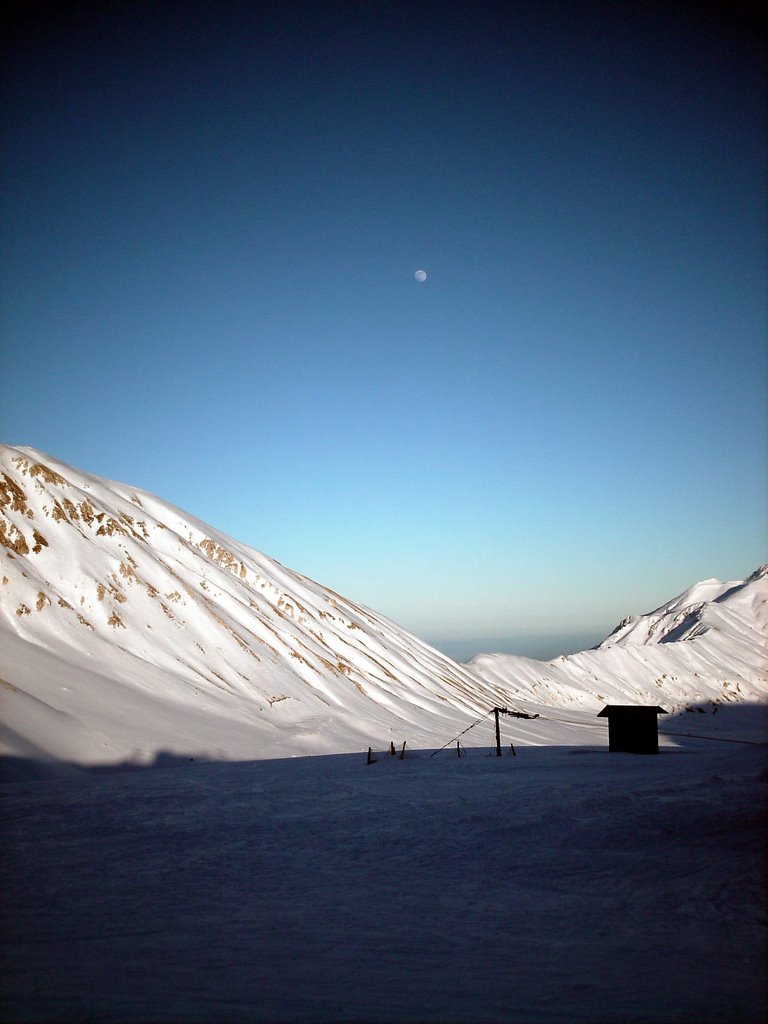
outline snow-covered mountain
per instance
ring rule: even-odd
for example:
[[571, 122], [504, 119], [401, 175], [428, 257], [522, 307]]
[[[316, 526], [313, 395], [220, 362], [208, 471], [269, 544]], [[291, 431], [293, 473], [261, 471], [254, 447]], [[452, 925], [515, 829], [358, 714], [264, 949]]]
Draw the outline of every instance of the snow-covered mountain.
[[1, 449], [0, 538], [5, 550], [0, 580], [4, 738], [6, 749], [21, 753], [41, 750], [56, 757], [93, 761], [150, 757], [159, 750], [235, 758], [350, 750], [393, 741], [425, 744], [450, 737], [455, 725], [510, 697], [392, 623], [146, 493], [81, 472], [33, 449], [5, 447]]
[[[0, 751], [83, 762], [144, 761], [163, 751], [233, 760], [358, 750], [407, 741], [410, 746], [439, 746], [495, 705], [541, 711], [541, 706], [569, 709], [573, 726], [592, 725], [598, 703], [652, 700], [676, 707], [690, 700], [765, 700], [766, 574], [764, 569], [742, 584], [703, 583], [652, 614], [623, 623], [599, 649], [549, 663], [487, 654], [462, 667], [386, 619], [223, 534], [148, 493], [77, 470], [33, 449], [3, 446], [0, 450], [0, 541], [4, 547], [0, 584], [0, 696], [2, 712]], [[562, 730], [543, 719], [525, 723], [515, 742], [563, 742]]]
[[768, 697], [768, 565], [763, 566], [743, 581], [722, 582], [713, 578], [697, 584], [650, 613], [628, 617], [596, 649], [542, 663], [505, 655], [477, 655], [468, 665], [491, 685], [514, 688], [515, 696], [552, 706], [595, 710], [607, 703], [657, 703], [672, 711], [707, 702], [717, 705], [735, 702], [764, 702]]

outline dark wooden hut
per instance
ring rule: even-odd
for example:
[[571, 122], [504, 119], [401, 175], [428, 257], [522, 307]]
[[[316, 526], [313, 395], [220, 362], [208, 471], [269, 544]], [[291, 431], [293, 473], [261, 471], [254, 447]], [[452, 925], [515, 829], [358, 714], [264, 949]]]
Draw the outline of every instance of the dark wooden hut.
[[667, 713], [663, 708], [656, 706], [608, 705], [598, 715], [598, 717], [607, 717], [609, 729], [609, 751], [648, 754], [659, 754], [658, 738], [658, 715]]

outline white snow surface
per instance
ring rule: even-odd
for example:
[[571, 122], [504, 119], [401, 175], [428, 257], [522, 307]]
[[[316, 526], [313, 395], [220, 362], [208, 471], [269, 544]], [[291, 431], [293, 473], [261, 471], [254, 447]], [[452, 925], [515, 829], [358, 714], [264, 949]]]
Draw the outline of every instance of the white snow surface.
[[[626, 621], [596, 650], [546, 663], [492, 654], [460, 667], [393, 624], [148, 494], [83, 473], [28, 448], [3, 448], [0, 498], [3, 557], [0, 627], [2, 667], [0, 991], [3, 1021], [120, 1024], [615, 1024], [753, 1024], [766, 1018], [766, 590], [765, 569], [738, 583], [705, 582], [651, 613]], [[605, 721], [594, 716], [604, 703], [657, 703], [667, 709], [659, 757], [608, 753]], [[504, 757], [489, 756], [493, 705], [537, 713], [537, 719], [502, 718]], [[446, 742], [463, 730], [464, 757]]]
[[2, 448], [2, 538], [5, 557], [0, 584], [1, 606], [4, 750], [17, 754], [40, 754], [81, 763], [151, 760], [160, 750], [234, 760], [356, 750], [390, 739], [426, 746], [507, 695], [390, 622], [144, 492], [78, 471], [32, 449]]
[[561, 657], [545, 664], [507, 655], [479, 654], [467, 665], [492, 685], [514, 688], [516, 698], [551, 706], [596, 712], [606, 704], [653, 704], [671, 712], [706, 704], [712, 712], [725, 703], [764, 702], [768, 699], [768, 566], [762, 566], [744, 581], [723, 582], [713, 579], [699, 583], [652, 612], [627, 618], [596, 649]]
[[[765, 566], [745, 581], [701, 583], [652, 613], [625, 620], [598, 649], [544, 663], [507, 655], [479, 655], [467, 665], [458, 665], [394, 623], [244, 545], [152, 495], [78, 470], [34, 449], [1, 446], [0, 533], [4, 553], [0, 589], [1, 753], [83, 763], [151, 762], [160, 752], [234, 760], [359, 751], [395, 743], [420, 748], [441, 746], [495, 705], [540, 715], [536, 721], [505, 719], [505, 736], [519, 745], [576, 742], [606, 725], [594, 717], [605, 703], [652, 703], [670, 712], [708, 702], [711, 710], [727, 702], [767, 701], [768, 573]], [[466, 744], [489, 742], [487, 727], [466, 734]]]

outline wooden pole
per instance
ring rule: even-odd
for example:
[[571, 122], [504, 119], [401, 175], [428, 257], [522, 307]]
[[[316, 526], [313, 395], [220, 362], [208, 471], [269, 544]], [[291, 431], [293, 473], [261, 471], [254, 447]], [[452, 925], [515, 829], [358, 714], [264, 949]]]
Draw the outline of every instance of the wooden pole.
[[494, 708], [496, 743], [496, 757], [502, 757], [500, 736], [499, 715], [499, 708]]
[[401, 752], [399, 756], [399, 760], [403, 760], [405, 755], [406, 741], [404, 741], [403, 744]]

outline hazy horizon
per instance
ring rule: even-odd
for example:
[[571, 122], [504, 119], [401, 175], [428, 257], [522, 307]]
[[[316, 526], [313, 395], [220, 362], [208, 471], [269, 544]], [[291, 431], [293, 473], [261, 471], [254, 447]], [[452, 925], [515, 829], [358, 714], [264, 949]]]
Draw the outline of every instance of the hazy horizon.
[[562, 655], [574, 654], [592, 648], [608, 636], [610, 632], [610, 627], [603, 635], [599, 635], [599, 631], [544, 632], [540, 634], [530, 633], [512, 633], [502, 636], [439, 638], [422, 637], [425, 641], [454, 660], [464, 664], [477, 654], [508, 654], [531, 658], [542, 661], [552, 660]]

